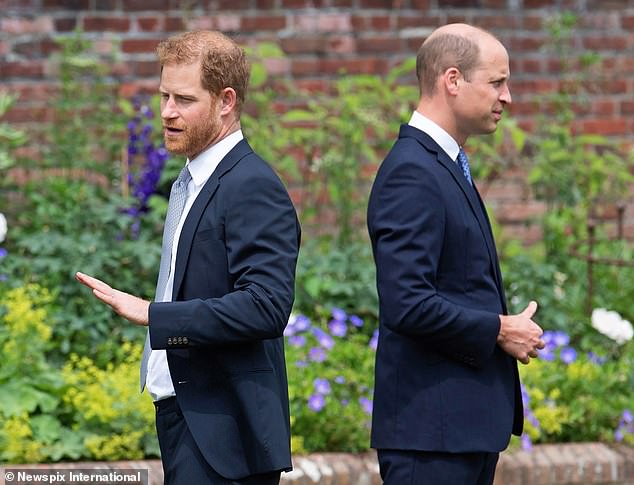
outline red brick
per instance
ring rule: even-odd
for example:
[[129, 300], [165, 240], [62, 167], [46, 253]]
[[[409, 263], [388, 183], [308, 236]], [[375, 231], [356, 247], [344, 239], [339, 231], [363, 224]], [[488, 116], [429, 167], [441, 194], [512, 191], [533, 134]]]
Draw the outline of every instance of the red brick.
[[294, 17], [293, 25], [295, 30], [298, 32], [347, 32], [351, 31], [351, 23], [349, 14], [302, 14]]
[[521, 64], [521, 74], [523, 75], [526, 73], [539, 73], [543, 72], [543, 59], [539, 58], [531, 58], [527, 59], [524, 59]]
[[505, 9], [507, 6], [507, 1], [505, 0], [481, 0], [481, 1], [479, 6], [487, 8], [494, 8]]
[[620, 108], [621, 114], [626, 115], [634, 115], [634, 101], [622, 101], [620, 105]]
[[522, 18], [521, 24], [524, 30], [542, 30], [544, 22], [544, 18], [542, 16], [530, 15], [525, 14]]
[[152, 10], [156, 10], [163, 11], [169, 9], [169, 0], [122, 0], [122, 11], [135, 11]]
[[161, 31], [161, 19], [154, 17], [137, 17], [137, 23], [141, 31]]
[[443, 0], [442, 2], [442, 6], [445, 7], [478, 7], [480, 2], [477, 0]]
[[43, 0], [43, 8], [51, 8], [64, 10], [71, 11], [82, 10], [86, 10], [90, 8], [90, 0]]
[[6, 34], [11, 34], [20, 35], [29, 34], [50, 33], [54, 31], [54, 23], [51, 17], [38, 17], [34, 19], [30, 19], [17, 17], [7, 17], [0, 20], [0, 31]]
[[548, 39], [540, 35], [533, 35], [529, 37], [513, 37], [511, 38], [508, 46], [511, 51], [523, 51], [534, 52], [542, 48], [545, 43], [547, 43]]
[[125, 39], [121, 44], [121, 50], [125, 53], [154, 53], [158, 44], [162, 39]]
[[600, 37], [584, 37], [582, 41], [584, 48], [592, 50], [614, 50], [619, 51], [627, 48], [628, 44], [627, 37], [622, 37], [602, 36]]
[[72, 31], [76, 28], [77, 24], [77, 18], [59, 18], [54, 21], [55, 30], [59, 32], [68, 32]]
[[398, 29], [409, 28], [414, 28], [429, 27], [434, 28], [438, 26], [442, 23], [441, 19], [437, 16], [429, 15], [416, 15], [414, 16], [399, 16], [396, 20]]
[[[515, 101], [507, 108], [512, 116], [525, 116], [534, 115], [540, 112], [539, 106], [537, 102], [533, 100], [528, 101]], [[514, 91], [512, 83], [510, 88], [512, 96]]]
[[360, 8], [377, 9], [385, 9], [389, 10], [403, 7], [404, 0], [359, 0], [360, 4]]
[[518, 29], [521, 20], [518, 16], [498, 15], [493, 15], [483, 16], [485, 15], [477, 17], [477, 25], [480, 27], [491, 30], [502, 29]]
[[211, 4], [212, 11], [235, 10], [243, 10], [251, 8], [251, 0], [213, 0]]
[[50, 101], [57, 91], [55, 87], [49, 84], [38, 82], [26, 82], [24, 83], [12, 83], [10, 86], [10, 92], [15, 93], [21, 103], [30, 103], [34, 101]]
[[44, 66], [42, 62], [36, 61], [20, 61], [16, 62], [8, 62], [0, 63], [0, 71], [3, 79], [20, 77], [29, 78], [42, 78], [44, 75]]
[[130, 63], [131, 69], [135, 76], [143, 78], [153, 77], [153, 76], [158, 78], [160, 74], [160, 69], [159, 65], [157, 61], [135, 61]]
[[183, 18], [181, 17], [166, 17], [164, 20], [164, 27], [165, 31], [170, 32], [179, 32], [185, 30], [186, 26]]
[[393, 37], [369, 37], [367, 38], [359, 38], [357, 41], [357, 48], [359, 53], [370, 53], [377, 52], [375, 53], [388, 52], [399, 52], [404, 48], [401, 39]]
[[328, 48], [327, 42], [328, 36], [321, 34], [315, 35], [304, 35], [297, 37], [288, 37], [281, 39], [280, 44], [283, 51], [288, 54], [307, 54], [326, 53]]
[[595, 120], [590, 120], [582, 123], [583, 131], [587, 133], [591, 133], [603, 135], [623, 135], [627, 133], [627, 124], [625, 119], [597, 119]]
[[11, 110], [4, 115], [3, 120], [10, 123], [35, 122], [41, 123], [42, 122], [50, 122], [53, 118], [53, 114], [52, 109], [44, 106], [40, 107], [27, 107], [14, 105]]
[[130, 30], [130, 22], [129, 18], [117, 17], [85, 17], [83, 20], [83, 27], [86, 32], [100, 32], [105, 31], [122, 32], [126, 32]]
[[622, 15], [621, 18], [621, 22], [622, 28], [629, 31], [634, 30], [634, 15]]
[[257, 15], [253, 17], [242, 17], [241, 22], [241, 30], [246, 31], [281, 30], [286, 28], [286, 16], [273, 16]]
[[431, 4], [429, 0], [411, 0], [412, 8], [413, 8], [419, 11], [427, 10], [431, 8]]
[[528, 9], [535, 8], [549, 7], [553, 5], [551, 0], [524, 0], [523, 3], [523, 7]]
[[112, 11], [117, 9], [117, 0], [95, 0], [95, 6], [96, 10], [103, 11]]
[[257, 10], [263, 10], [274, 9], [278, 7], [278, 1], [276, 0], [256, 0], [256, 5], [255, 5]]

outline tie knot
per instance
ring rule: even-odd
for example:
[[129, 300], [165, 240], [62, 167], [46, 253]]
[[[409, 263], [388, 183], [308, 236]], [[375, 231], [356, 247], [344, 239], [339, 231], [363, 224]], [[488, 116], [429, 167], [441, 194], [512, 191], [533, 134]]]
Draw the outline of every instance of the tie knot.
[[183, 184], [187, 184], [191, 178], [192, 178], [189, 170], [187, 164], [180, 172], [175, 182], [175, 183], [179, 185]]

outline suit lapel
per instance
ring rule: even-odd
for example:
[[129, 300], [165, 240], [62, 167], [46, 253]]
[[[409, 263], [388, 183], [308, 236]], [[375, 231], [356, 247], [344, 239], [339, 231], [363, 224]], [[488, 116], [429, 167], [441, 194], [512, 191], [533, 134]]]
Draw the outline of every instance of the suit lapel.
[[222, 177], [229, 171], [243, 158], [248, 154], [253, 152], [251, 148], [244, 138], [224, 157], [205, 184], [195, 200], [188, 213], [182, 228], [177, 249], [175, 267], [173, 289], [173, 300], [177, 297], [184, 275], [192, 244], [201, 218], [206, 208], [218, 189]]
[[429, 151], [436, 153], [438, 162], [448, 170], [457, 184], [458, 184], [466, 198], [475, 216], [484, 238], [485, 242], [492, 264], [494, 276], [498, 287], [503, 297], [503, 291], [495, 246], [490, 226], [483, 203], [475, 187], [470, 185], [456, 162], [449, 157], [431, 137], [422, 131], [408, 125], [402, 125], [399, 137], [413, 137]]

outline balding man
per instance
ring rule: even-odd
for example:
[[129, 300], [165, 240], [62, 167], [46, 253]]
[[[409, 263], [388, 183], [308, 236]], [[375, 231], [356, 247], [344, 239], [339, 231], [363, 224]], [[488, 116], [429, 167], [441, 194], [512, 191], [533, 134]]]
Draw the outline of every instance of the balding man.
[[466, 24], [452, 24], [438, 28], [425, 41], [417, 54], [417, 73], [421, 95], [418, 107], [379, 169], [369, 201], [368, 224], [375, 259], [380, 306], [380, 330], [376, 361], [372, 446], [377, 449], [381, 473], [386, 484], [477, 485], [492, 484], [499, 452], [507, 447], [511, 434], [522, 434], [523, 416], [517, 360], [527, 364], [543, 346], [541, 328], [531, 319], [537, 307], [534, 301], [519, 315], [508, 315], [495, 246], [486, 211], [470, 174], [467, 158], [462, 148], [469, 136], [494, 132], [506, 106], [512, 102], [507, 82], [510, 74], [508, 54], [502, 44], [490, 33]]

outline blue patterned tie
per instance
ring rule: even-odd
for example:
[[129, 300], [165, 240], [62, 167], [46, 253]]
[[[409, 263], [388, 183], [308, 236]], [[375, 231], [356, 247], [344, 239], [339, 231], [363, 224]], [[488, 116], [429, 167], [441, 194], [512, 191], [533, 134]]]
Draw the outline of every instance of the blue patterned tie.
[[459, 153], [457, 158], [457, 162], [462, 170], [465, 177], [471, 186], [473, 184], [470, 171], [469, 162], [467, 156], [462, 147], [460, 147]]
[[[175, 233], [184, 209], [187, 197], [187, 185], [191, 179], [191, 175], [186, 165], [181, 171], [177, 179], [172, 185], [164, 227], [160, 267], [155, 297], [155, 301], [162, 301], [165, 291], [170, 272], [172, 248]], [[147, 367], [151, 349], [148, 328], [141, 364], [140, 375], [141, 393], [145, 386], [147, 371]]]

